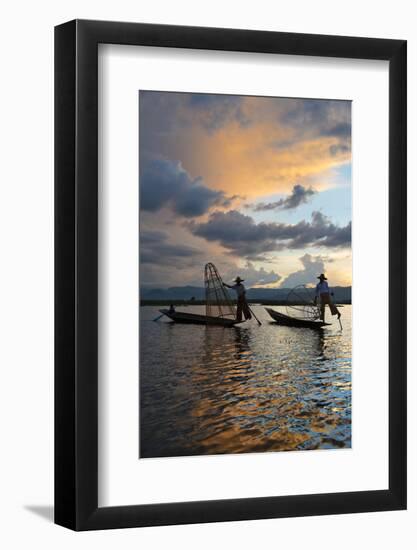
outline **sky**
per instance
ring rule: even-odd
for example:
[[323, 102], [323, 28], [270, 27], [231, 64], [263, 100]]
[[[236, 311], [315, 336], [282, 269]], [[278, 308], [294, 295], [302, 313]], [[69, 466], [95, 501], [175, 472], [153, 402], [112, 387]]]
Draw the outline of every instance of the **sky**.
[[144, 91], [139, 91], [140, 272], [140, 286], [151, 288], [192, 285], [203, 286], [204, 264], [214, 262], [225, 281], [230, 281], [238, 275], [244, 279], [247, 287], [293, 287], [299, 284], [314, 284], [319, 273], [325, 273], [333, 286], [351, 286], [351, 102], [347, 101]]

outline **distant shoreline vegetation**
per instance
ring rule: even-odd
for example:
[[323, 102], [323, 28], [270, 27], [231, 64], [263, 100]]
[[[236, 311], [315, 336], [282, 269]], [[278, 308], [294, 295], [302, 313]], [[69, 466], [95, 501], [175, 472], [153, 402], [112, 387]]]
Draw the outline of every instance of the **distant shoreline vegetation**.
[[[140, 305], [145, 306], [161, 306], [173, 304], [177, 306], [196, 305], [205, 305], [205, 289], [200, 287], [185, 286], [187, 287], [155, 288], [140, 288]], [[251, 288], [247, 290], [247, 299], [249, 303], [265, 305], [287, 305], [287, 298], [291, 290], [288, 288]], [[338, 304], [351, 304], [351, 286], [347, 287], [332, 287], [331, 289], [334, 294], [333, 301]], [[312, 299], [314, 295], [314, 287], [311, 290]], [[236, 298], [231, 294], [231, 299]]]
[[[205, 305], [205, 300], [140, 300], [140, 306], [159, 306], [174, 305], [175, 307], [186, 306], [201, 305]], [[248, 303], [252, 304], [265, 305], [300, 305], [300, 303], [294, 302], [289, 303], [285, 300], [270, 300], [272, 299], [265, 300], [247, 299]], [[335, 300], [335, 304], [351, 305], [351, 300]]]

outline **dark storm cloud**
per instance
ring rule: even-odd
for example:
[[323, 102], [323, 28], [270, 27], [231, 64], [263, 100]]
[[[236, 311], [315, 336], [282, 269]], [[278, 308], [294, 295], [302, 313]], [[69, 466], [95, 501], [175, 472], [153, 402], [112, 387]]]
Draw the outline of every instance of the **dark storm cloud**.
[[144, 231], [140, 233], [140, 244], [143, 245], [148, 245], [157, 244], [162, 242], [167, 239], [165, 238], [167, 237], [165, 233], [161, 231]]
[[328, 136], [333, 136], [337, 137], [346, 138], [350, 137], [351, 133], [351, 126], [350, 122], [338, 122], [340, 123], [331, 124], [328, 126], [321, 129], [321, 135]]
[[140, 262], [144, 264], [169, 265], [175, 268], [178, 262], [184, 264], [187, 258], [195, 258], [201, 255], [201, 251], [191, 246], [180, 244], [172, 244], [168, 242], [168, 234], [158, 231], [140, 231]]
[[161, 148], [166, 147], [173, 133], [185, 131], [189, 124], [187, 117], [180, 114], [182, 111], [181, 107], [185, 102], [184, 94], [149, 91], [140, 91], [139, 96], [139, 127], [140, 153], [141, 157], [155, 153], [161, 154]]
[[343, 137], [350, 136], [351, 122], [351, 101], [321, 100], [294, 100], [293, 107], [287, 110], [281, 118], [281, 122], [297, 128], [306, 129], [310, 129], [316, 133], [327, 136], [331, 135], [339, 137]]
[[350, 150], [350, 145], [339, 143], [340, 144], [330, 146], [329, 151], [332, 156], [336, 156], [340, 154], [344, 154], [349, 152]]
[[240, 96], [235, 96], [211, 94], [188, 94], [188, 104], [193, 110], [198, 112], [199, 116], [199, 121], [204, 128], [210, 132], [216, 131], [232, 121], [238, 122], [240, 126], [245, 127], [250, 125], [250, 120], [245, 115], [242, 109], [243, 98]]
[[250, 120], [245, 116], [242, 106], [243, 98], [239, 96], [234, 96], [211, 94], [196, 94], [169, 92], [147, 91], [141, 91], [139, 95], [140, 131], [141, 153], [157, 151], [159, 146], [178, 132], [183, 132], [195, 124], [200, 124], [208, 133], [212, 133], [220, 129], [230, 122], [235, 121], [242, 127], [250, 126]]
[[214, 205], [223, 206], [229, 206], [234, 197], [228, 197], [221, 191], [212, 190], [206, 186], [201, 178], [192, 179], [186, 170], [182, 168], [181, 163], [167, 160], [153, 159], [143, 163], [140, 175], [140, 209], [147, 211], [155, 212], [163, 207], [170, 206], [176, 214], [186, 217], [195, 217], [204, 214]]
[[[307, 203], [309, 200], [316, 192], [312, 187], [306, 188], [303, 186], [298, 184], [294, 186], [290, 195], [284, 198], [274, 202], [266, 203], [260, 203], [252, 207], [254, 211], [264, 211], [278, 209], [296, 209], [299, 205]], [[252, 205], [246, 205], [250, 207]]]
[[221, 107], [226, 106], [235, 108], [240, 106], [242, 102], [242, 97], [240, 96], [225, 95], [213, 94], [204, 94], [196, 93], [194, 94], [187, 94], [188, 101], [189, 105], [193, 107], [207, 109], [220, 106]]
[[289, 147], [296, 143], [303, 138], [310, 138], [329, 137], [337, 140], [337, 144], [330, 146], [330, 154], [334, 156], [347, 153], [351, 150], [351, 101], [314, 100], [294, 100], [292, 108], [288, 109], [280, 118], [280, 122], [291, 127], [296, 132], [291, 141], [274, 142], [270, 145], [277, 149]]
[[244, 215], [237, 211], [233, 210], [226, 212], [215, 211], [211, 214], [207, 222], [201, 223], [191, 222], [187, 224], [192, 233], [209, 241], [216, 241], [236, 255], [246, 256], [284, 249], [297, 249], [310, 246], [317, 247], [343, 247], [350, 246], [351, 240], [351, 223], [343, 227], [336, 226], [325, 216], [319, 212], [313, 212], [310, 222], [302, 221], [293, 225], [282, 223], [256, 223], [250, 216]]

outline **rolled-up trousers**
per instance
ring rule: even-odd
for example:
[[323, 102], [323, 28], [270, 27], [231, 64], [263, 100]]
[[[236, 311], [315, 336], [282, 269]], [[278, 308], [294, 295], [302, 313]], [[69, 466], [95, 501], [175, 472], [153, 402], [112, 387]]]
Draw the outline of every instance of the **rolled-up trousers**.
[[332, 301], [329, 293], [324, 293], [320, 294], [320, 305], [321, 319], [324, 320], [325, 312], [325, 308], [326, 304], [329, 305], [330, 310], [332, 315], [336, 315], [340, 312], [339, 311]]
[[243, 321], [242, 320], [242, 312], [246, 320], [248, 320], [252, 318], [245, 296], [239, 296], [237, 302], [237, 307], [236, 320], [239, 322]]

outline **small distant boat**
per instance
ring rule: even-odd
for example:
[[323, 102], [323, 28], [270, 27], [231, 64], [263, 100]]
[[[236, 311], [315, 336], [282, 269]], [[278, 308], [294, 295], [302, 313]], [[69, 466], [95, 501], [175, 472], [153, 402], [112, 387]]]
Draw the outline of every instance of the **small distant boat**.
[[302, 319], [286, 315], [270, 308], [265, 308], [273, 320], [277, 322], [280, 325], [284, 326], [306, 328], [319, 329], [325, 326], [329, 326], [330, 324], [320, 320]]
[[215, 317], [203, 315], [189, 313], [183, 312], [171, 312], [167, 309], [161, 309], [160, 312], [168, 317], [173, 321], [177, 323], [189, 324], [212, 325], [230, 327], [235, 325], [239, 323], [235, 319], [223, 317]]

